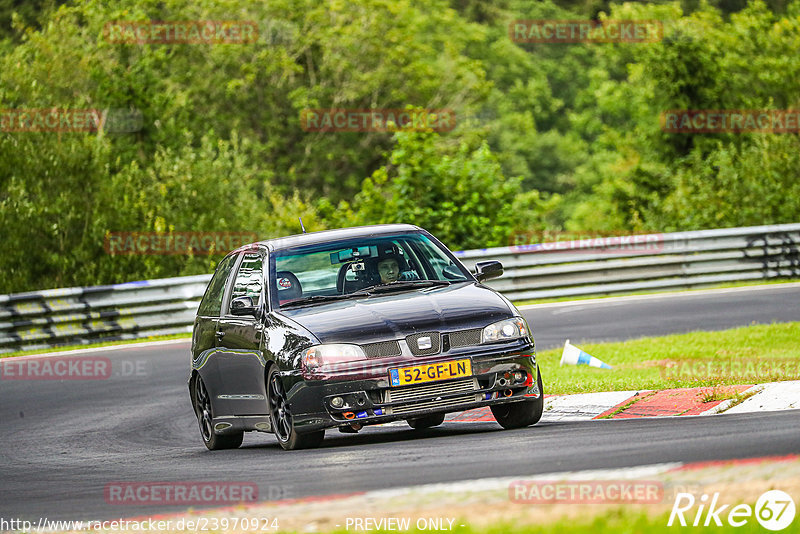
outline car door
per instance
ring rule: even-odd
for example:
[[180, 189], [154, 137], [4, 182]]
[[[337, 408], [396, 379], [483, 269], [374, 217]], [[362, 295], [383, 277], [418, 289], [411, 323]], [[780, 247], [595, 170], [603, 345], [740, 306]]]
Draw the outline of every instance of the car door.
[[[264, 371], [265, 363], [261, 349], [264, 331], [263, 318], [267, 311], [264, 269], [265, 263], [265, 253], [261, 250], [244, 252], [237, 268], [235, 276], [231, 277], [229, 289], [226, 293], [216, 331], [217, 358], [219, 366], [223, 391], [219, 393], [218, 398], [221, 413], [232, 415], [253, 415], [266, 413], [266, 400], [264, 382]], [[254, 315], [232, 315], [231, 304], [237, 297], [249, 297], [257, 311]]]
[[219, 264], [206, 290], [199, 306], [194, 325], [192, 343], [192, 357], [194, 362], [199, 362], [211, 352], [215, 351], [216, 343], [216, 334], [225, 292], [236, 264], [237, 256], [232, 254], [224, 258]]

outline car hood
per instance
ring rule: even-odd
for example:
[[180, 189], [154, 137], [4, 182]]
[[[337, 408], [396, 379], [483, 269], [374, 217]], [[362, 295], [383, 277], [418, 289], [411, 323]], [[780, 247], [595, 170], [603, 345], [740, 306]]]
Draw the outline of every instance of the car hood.
[[307, 329], [323, 343], [360, 343], [399, 338], [418, 332], [459, 330], [486, 326], [491, 323], [514, 315], [513, 307], [505, 298], [492, 290], [473, 282], [467, 282], [444, 287], [419, 289], [395, 293], [374, 295], [366, 298], [338, 301], [299, 308], [280, 309], [280, 313], [292, 319]]

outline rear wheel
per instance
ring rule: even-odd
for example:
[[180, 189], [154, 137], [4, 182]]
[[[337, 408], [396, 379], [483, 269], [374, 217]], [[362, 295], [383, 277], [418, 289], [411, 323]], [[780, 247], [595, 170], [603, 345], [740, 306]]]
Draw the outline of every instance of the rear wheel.
[[315, 431], [304, 433], [298, 433], [294, 427], [292, 415], [278, 371], [277, 367], [272, 366], [267, 377], [267, 387], [270, 416], [273, 430], [279, 443], [284, 450], [292, 450], [318, 447], [324, 439], [324, 430]]
[[198, 375], [195, 380], [194, 406], [200, 429], [202, 439], [208, 450], [234, 449], [239, 447], [243, 441], [243, 432], [220, 435], [214, 433], [212, 424], [213, 420], [210, 398], [202, 378]]
[[423, 429], [433, 427], [440, 425], [444, 422], [445, 418], [445, 414], [434, 414], [416, 418], [407, 419], [407, 421], [410, 427], [414, 429]]
[[537, 399], [521, 401], [512, 403], [491, 406], [491, 410], [497, 422], [505, 429], [512, 429], [526, 427], [535, 424], [541, 419], [544, 405], [544, 394], [541, 373], [537, 371], [537, 383], [540, 394]]

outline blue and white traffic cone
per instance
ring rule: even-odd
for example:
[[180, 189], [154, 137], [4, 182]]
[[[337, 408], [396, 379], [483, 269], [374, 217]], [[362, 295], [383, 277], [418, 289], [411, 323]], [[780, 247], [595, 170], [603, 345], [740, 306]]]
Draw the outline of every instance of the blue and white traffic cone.
[[592, 356], [575, 346], [570, 344], [568, 339], [566, 340], [560, 363], [560, 365], [587, 365], [598, 368], [607, 369], [611, 369], [612, 367], [597, 358]]

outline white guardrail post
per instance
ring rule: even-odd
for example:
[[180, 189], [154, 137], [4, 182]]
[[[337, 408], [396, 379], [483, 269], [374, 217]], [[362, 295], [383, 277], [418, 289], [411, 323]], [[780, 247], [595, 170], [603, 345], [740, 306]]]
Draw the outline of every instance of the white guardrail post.
[[[676, 289], [706, 286], [726, 282], [800, 276], [800, 223], [747, 227], [542, 243], [455, 252], [471, 270], [478, 261], [493, 259], [504, 263], [505, 275], [487, 284], [513, 300], [614, 294], [634, 291]], [[195, 313], [211, 275], [198, 275], [92, 287], [57, 289], [0, 296], [0, 353], [73, 344], [130, 339], [191, 331]]]

